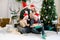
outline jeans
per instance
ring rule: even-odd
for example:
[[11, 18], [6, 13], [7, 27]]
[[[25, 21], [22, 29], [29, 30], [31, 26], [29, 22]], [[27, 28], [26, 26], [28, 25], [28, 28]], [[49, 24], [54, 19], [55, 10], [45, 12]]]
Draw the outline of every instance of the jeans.
[[17, 27], [19, 32], [22, 33], [30, 33], [30, 28], [28, 27], [24, 27], [24, 28], [17, 26], [19, 27]]
[[37, 29], [36, 28], [32, 28], [32, 30], [31, 31], [36, 34], [40, 34], [41, 31], [43, 36], [45, 34], [44, 31], [44, 27], [42, 27]]

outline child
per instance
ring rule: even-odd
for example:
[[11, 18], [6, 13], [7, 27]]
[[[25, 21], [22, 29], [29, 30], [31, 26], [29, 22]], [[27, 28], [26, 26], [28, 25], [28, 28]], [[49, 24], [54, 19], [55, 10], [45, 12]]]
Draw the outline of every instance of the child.
[[[42, 29], [42, 25], [40, 23], [40, 14], [35, 12], [34, 14], [33, 25], [32, 23], [31, 27], [34, 33], [35, 30], [35, 33], [40, 33], [40, 32]], [[32, 22], [32, 21], [31, 20], [31, 22]]]
[[22, 27], [18, 27], [19, 31], [22, 33], [29, 33], [30, 31], [29, 24], [27, 24], [28, 16], [28, 12], [26, 10], [24, 14], [23, 17], [24, 15], [23, 19], [20, 20], [20, 26]]
[[28, 16], [27, 10], [26, 12], [25, 10], [24, 17], [21, 21], [20, 19], [20, 25], [23, 27], [29, 26], [29, 24], [27, 24]]

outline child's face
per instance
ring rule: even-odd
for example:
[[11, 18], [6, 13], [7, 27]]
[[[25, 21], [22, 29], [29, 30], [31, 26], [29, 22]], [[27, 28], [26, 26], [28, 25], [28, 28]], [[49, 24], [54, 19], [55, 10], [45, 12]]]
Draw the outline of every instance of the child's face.
[[38, 18], [35, 14], [34, 16], [34, 20], [36, 20], [37, 22]]
[[34, 14], [34, 18], [35, 20], [40, 19], [40, 14], [36, 14], [38, 13]]
[[35, 11], [35, 8], [31, 8], [32, 11]]

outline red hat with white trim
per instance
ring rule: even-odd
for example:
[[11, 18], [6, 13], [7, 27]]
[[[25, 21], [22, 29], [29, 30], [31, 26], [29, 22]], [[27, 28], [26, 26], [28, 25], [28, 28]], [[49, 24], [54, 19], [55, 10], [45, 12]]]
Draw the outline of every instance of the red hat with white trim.
[[25, 10], [24, 17], [27, 16], [28, 16], [28, 12], [26, 11]]
[[30, 8], [34, 8], [36, 7], [32, 4], [31, 3]]

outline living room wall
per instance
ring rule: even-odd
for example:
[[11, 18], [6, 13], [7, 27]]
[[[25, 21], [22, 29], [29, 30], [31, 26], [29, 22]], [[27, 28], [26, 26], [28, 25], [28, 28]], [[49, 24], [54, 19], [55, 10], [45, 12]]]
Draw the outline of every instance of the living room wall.
[[[11, 14], [10, 8], [14, 10], [14, 9], [17, 10], [18, 10], [19, 6], [21, 9], [20, 9], [21, 11], [22, 7], [21, 3], [19, 3], [14, 0], [0, 0], [0, 17], [9, 17], [10, 19], [11, 15], [10, 12]], [[40, 0], [40, 2], [36, 0], [31, 0], [31, 3], [34, 3], [36, 7], [38, 10], [40, 6], [40, 8], [41, 8], [41, 6], [42, 0]], [[60, 11], [60, 7], [59, 9], [60, 5], [60, 3], [59, 5], [60, 0], [55, 0], [56, 8], [56, 10], [59, 17], [60, 15], [59, 16]], [[37, 2], [41, 3], [40, 4], [40, 5], [39, 7], [36, 3]], [[34, 2], [34, 1], [35, 1], [36, 2]]]
[[8, 1], [6, 0], [0, 0], [0, 17], [7, 17], [8, 13], [7, 15], [7, 9]]
[[56, 8], [57, 15], [60, 16], [60, 0], [55, 0]]

